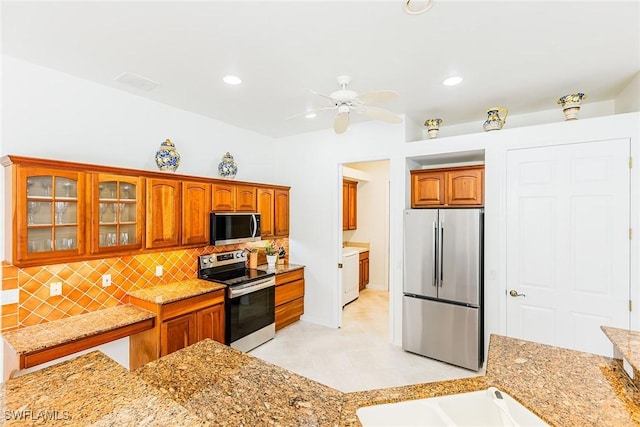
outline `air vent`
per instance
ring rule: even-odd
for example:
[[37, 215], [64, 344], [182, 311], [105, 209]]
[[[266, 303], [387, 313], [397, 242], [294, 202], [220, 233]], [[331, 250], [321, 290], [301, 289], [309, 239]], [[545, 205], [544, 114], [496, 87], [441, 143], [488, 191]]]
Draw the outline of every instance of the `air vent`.
[[138, 75], [128, 72], [124, 72], [114, 80], [121, 83], [146, 91], [150, 91], [154, 89], [160, 85], [160, 83]]

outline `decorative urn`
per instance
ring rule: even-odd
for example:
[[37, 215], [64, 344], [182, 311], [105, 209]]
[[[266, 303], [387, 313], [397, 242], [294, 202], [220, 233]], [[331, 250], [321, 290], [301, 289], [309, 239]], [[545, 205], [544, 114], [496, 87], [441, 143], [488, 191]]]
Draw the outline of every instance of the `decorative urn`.
[[508, 109], [501, 107], [492, 107], [487, 110], [487, 119], [483, 125], [484, 130], [487, 131], [499, 130], [503, 127], [506, 122], [506, 118], [508, 113]]
[[563, 96], [557, 100], [557, 104], [562, 105], [564, 115], [566, 120], [576, 120], [578, 113], [580, 109], [582, 100], [587, 98], [586, 94], [582, 93], [576, 93]]
[[221, 177], [228, 179], [233, 179], [236, 175], [238, 170], [238, 166], [233, 157], [229, 152], [226, 152], [218, 166], [218, 172]]
[[155, 158], [156, 164], [161, 171], [175, 172], [180, 164], [180, 154], [176, 151], [175, 146], [170, 139], [166, 139], [161, 145], [156, 153]]
[[427, 129], [428, 136], [432, 139], [437, 137], [439, 131], [439, 127], [443, 120], [439, 118], [434, 118], [430, 119], [427, 119], [424, 124], [424, 125]]

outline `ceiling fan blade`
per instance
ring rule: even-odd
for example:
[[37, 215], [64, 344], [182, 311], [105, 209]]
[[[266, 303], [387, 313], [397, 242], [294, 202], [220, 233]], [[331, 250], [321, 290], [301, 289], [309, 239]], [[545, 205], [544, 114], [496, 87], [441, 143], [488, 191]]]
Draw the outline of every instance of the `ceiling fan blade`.
[[305, 116], [308, 114], [312, 113], [316, 113], [328, 110], [336, 109], [339, 107], [335, 106], [331, 106], [327, 107], [323, 107], [298, 113], [287, 117], [283, 120], [287, 120], [301, 116]]
[[357, 96], [357, 97], [364, 105], [373, 104], [387, 102], [396, 99], [399, 95], [396, 91], [390, 90], [379, 90], [381, 91], [376, 91], [364, 93]]
[[349, 124], [349, 113], [340, 113], [342, 114], [337, 114], [335, 119], [334, 122], [334, 130], [336, 134], [340, 134], [344, 133], [347, 129]]
[[306, 90], [312, 94], [320, 96], [332, 101], [333, 103], [334, 99], [332, 98], [328, 95], [323, 94], [315, 91], [311, 89], [306, 88]]
[[369, 118], [395, 124], [401, 123], [403, 121], [402, 117], [401, 117], [396, 114], [384, 109], [376, 107], [366, 107], [365, 113]]

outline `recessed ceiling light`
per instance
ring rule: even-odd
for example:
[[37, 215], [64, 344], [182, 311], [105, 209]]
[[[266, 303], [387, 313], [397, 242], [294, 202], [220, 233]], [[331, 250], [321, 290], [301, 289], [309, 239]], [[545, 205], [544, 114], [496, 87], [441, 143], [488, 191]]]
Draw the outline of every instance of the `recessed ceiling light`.
[[442, 82], [443, 85], [448, 86], [453, 86], [458, 84], [462, 82], [462, 77], [458, 76], [453, 76], [446, 79]]
[[312, 118], [316, 117], [316, 113], [314, 112], [307, 112], [309, 113], [305, 114], [305, 118], [311, 119]]
[[224, 82], [230, 85], [238, 85], [242, 83], [242, 81], [239, 77], [232, 75], [228, 75], [223, 78], [223, 80]]

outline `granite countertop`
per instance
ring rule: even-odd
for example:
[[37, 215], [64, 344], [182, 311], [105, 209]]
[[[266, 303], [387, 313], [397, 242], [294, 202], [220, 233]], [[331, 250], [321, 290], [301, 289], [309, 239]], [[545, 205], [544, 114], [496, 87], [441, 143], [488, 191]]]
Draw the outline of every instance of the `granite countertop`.
[[640, 425], [640, 395], [629, 379], [614, 361], [606, 357], [495, 335], [491, 335], [486, 376], [472, 378], [353, 393], [346, 393], [344, 401], [341, 426], [361, 426], [355, 412], [359, 407], [482, 390], [492, 386], [504, 391], [552, 426], [623, 426]]
[[2, 335], [14, 352], [19, 355], [32, 353], [44, 349], [85, 338], [156, 317], [153, 313], [132, 305], [127, 304], [87, 313], [41, 324], [34, 325], [3, 333]]
[[613, 344], [618, 353], [630, 364], [634, 371], [634, 378], [636, 385], [640, 387], [640, 332], [605, 326], [601, 326], [601, 328]]
[[48, 410], [67, 411], [74, 424], [101, 423], [148, 425], [155, 424], [192, 425], [199, 422], [214, 425], [283, 425], [358, 426], [357, 407], [481, 390], [494, 386], [506, 392], [551, 425], [562, 426], [621, 426], [640, 425], [639, 393], [614, 359], [495, 335], [491, 335], [486, 376], [352, 393], [343, 393], [211, 340], [205, 340], [148, 364], [130, 373], [97, 352], [7, 381], [2, 391], [7, 410]]
[[275, 271], [275, 274], [281, 274], [301, 269], [306, 267], [303, 265], [284, 263], [286, 264], [276, 264], [274, 269], [270, 269], [267, 264], [261, 264], [257, 266], [257, 269], [272, 272], [270, 271]]
[[188, 280], [166, 284], [138, 290], [129, 293], [128, 295], [132, 296], [141, 300], [156, 304], [165, 304], [200, 295], [226, 288], [226, 285], [199, 279]]
[[224, 345], [211, 340], [205, 340], [143, 366], [133, 372], [151, 385], [161, 390], [163, 394], [186, 408], [189, 412], [215, 425], [241, 426], [278, 425], [330, 426], [338, 424], [342, 403], [343, 393]]
[[195, 426], [208, 425], [186, 409], [165, 396], [162, 392], [147, 384], [99, 351], [95, 351], [65, 362], [9, 380], [0, 385], [0, 399], [3, 403], [3, 422], [7, 425], [38, 425], [49, 424], [73, 426], [93, 425], [98, 426], [128, 425], [133, 426]]

